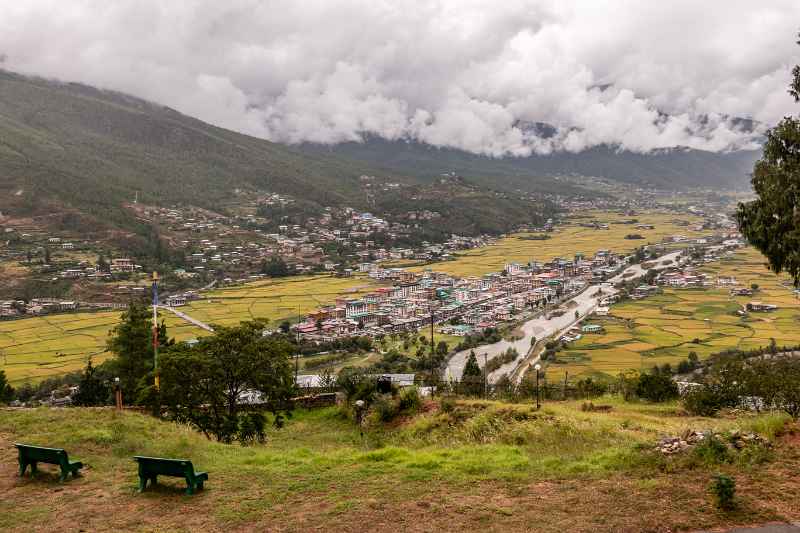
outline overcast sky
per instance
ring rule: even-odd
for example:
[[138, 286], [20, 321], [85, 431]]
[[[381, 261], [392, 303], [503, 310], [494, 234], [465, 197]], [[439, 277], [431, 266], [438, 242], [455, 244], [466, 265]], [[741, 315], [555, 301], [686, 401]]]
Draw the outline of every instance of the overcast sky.
[[[392, 139], [407, 138], [499, 156], [582, 149], [608, 142], [637, 152], [680, 145], [718, 151], [752, 146], [753, 136], [740, 130], [725, 117], [748, 117], [770, 126], [794, 109], [786, 90], [791, 66], [800, 60], [795, 42], [800, 25], [800, 0], [577, 1], [559, 0], [454, 0], [407, 2], [400, 0], [292, 0], [288, 1], [70, 0], [0, 0], [0, 67], [129, 92], [215, 124], [276, 141], [333, 143], [360, 139], [364, 131]], [[520, 123], [546, 122], [559, 128], [556, 137], [541, 138]]]

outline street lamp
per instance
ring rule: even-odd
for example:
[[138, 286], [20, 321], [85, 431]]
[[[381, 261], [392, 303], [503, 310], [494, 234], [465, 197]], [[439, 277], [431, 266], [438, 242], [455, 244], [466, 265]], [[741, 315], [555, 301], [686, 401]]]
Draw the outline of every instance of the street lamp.
[[115, 401], [116, 409], [121, 410], [123, 405], [122, 404], [122, 395], [120, 383], [120, 378], [115, 376], [114, 381], [114, 387]]
[[539, 380], [540, 376], [541, 364], [537, 363], [538, 364], [535, 364], [534, 368], [536, 372], [536, 393], [537, 407], [537, 411], [540, 407], [540, 395]]

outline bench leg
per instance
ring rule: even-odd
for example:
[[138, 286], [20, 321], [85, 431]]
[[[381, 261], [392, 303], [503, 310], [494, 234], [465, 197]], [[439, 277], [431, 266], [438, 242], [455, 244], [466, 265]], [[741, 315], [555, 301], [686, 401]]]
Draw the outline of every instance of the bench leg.
[[34, 461], [34, 462], [29, 463], [31, 467], [31, 477], [35, 477], [33, 476], [38, 473], [37, 462]]
[[187, 486], [186, 493], [187, 495], [191, 495], [194, 494], [194, 486], [191, 480], [187, 478], [186, 481]]
[[138, 491], [141, 492], [145, 490], [147, 482], [147, 478], [142, 476], [139, 476], [139, 487]]
[[59, 480], [59, 482], [63, 482], [66, 480], [68, 473], [69, 472], [62, 469], [60, 473]]
[[196, 488], [201, 491], [204, 489], [204, 481], [202, 480], [198, 480], [196, 483]]
[[19, 473], [20, 477], [24, 477], [24, 475], [28, 465], [25, 461], [20, 461], [19, 466]]

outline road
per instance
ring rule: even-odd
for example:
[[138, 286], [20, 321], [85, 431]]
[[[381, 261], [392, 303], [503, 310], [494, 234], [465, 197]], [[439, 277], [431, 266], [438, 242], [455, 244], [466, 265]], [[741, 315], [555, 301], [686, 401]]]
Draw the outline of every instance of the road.
[[[486, 361], [493, 359], [513, 347], [524, 356], [504, 365], [488, 376], [488, 381], [493, 384], [504, 374], [511, 375], [519, 365], [524, 364], [529, 367], [537, 362], [538, 356], [535, 360], [524, 357], [530, 351], [531, 338], [541, 339], [562, 333], [576, 322], [574, 314], [576, 310], [584, 317], [594, 311], [601, 299], [619, 292], [611, 286], [603, 286], [595, 284], [590, 286], [560, 307], [568, 310], [561, 316], [548, 319], [544, 316], [540, 316], [524, 323], [520, 328], [524, 335], [522, 339], [515, 341], [507, 341], [503, 340], [493, 344], [481, 346], [474, 349], [477, 356], [479, 365], [483, 367]], [[460, 380], [471, 350], [464, 350], [453, 355], [444, 370], [444, 379]], [[638, 279], [647, 272], [637, 263], [607, 281], [611, 285], [624, 280]], [[661, 256], [651, 262], [656, 263], [654, 270], [660, 270], [673, 264], [682, 251], [677, 251]], [[516, 376], [520, 379], [524, 373], [518, 372]], [[602, 293], [598, 294], [598, 289], [602, 289]], [[568, 303], [574, 301], [574, 306]]]
[[193, 318], [186, 314], [172, 307], [167, 306], [163, 305], [158, 305], [158, 309], [165, 309], [171, 312], [180, 318], [200, 328], [210, 332], [214, 332], [214, 329], [210, 326], [198, 320]]

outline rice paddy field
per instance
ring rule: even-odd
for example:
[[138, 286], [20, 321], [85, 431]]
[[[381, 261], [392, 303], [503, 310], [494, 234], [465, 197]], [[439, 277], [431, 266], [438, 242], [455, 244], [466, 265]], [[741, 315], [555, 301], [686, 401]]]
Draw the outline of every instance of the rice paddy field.
[[[530, 234], [515, 234], [502, 239], [495, 245], [462, 253], [456, 260], [432, 265], [433, 269], [461, 276], [477, 275], [500, 270], [509, 262], [527, 262], [532, 259], [547, 260], [557, 256], [570, 257], [579, 251], [589, 256], [601, 248], [624, 252], [645, 244], [660, 242], [664, 236], [679, 234], [691, 237], [700, 235], [686, 227], [701, 220], [696, 217], [664, 211], [644, 212], [631, 217], [615, 213], [591, 211], [559, 227], [548, 240], [529, 240]], [[14, 384], [27, 380], [38, 381], [45, 378], [83, 368], [90, 355], [96, 363], [106, 358], [105, 347], [108, 333], [119, 320], [119, 311], [44, 316], [0, 323], [0, 367]], [[224, 288], [204, 293], [204, 297], [181, 308], [183, 312], [207, 324], [233, 325], [243, 320], [266, 317], [273, 324], [286, 320], [294, 321], [299, 314], [304, 314], [323, 304], [330, 303], [338, 296], [358, 296], [379, 286], [363, 275], [346, 278], [337, 278], [324, 275], [295, 277], [256, 282], [237, 287]], [[170, 336], [180, 340], [201, 336], [206, 332], [167, 312], [160, 315], [166, 321]], [[593, 221], [609, 224], [608, 230], [582, 227], [578, 224]], [[621, 223], [632, 218], [655, 227], [651, 230], [638, 229], [632, 224]], [[628, 241], [623, 237], [630, 233], [640, 233], [645, 239]], [[373, 361], [365, 359], [348, 363], [369, 364]], [[737, 263], [729, 268], [738, 268], [743, 266]]]
[[[629, 301], [613, 306], [609, 317], [593, 317], [589, 322], [603, 325], [603, 334], [587, 334], [558, 354], [558, 363], [548, 365], [548, 378], [563, 380], [565, 372], [571, 377], [593, 376], [607, 378], [631, 369], [638, 370], [668, 363], [674, 366], [694, 351], [702, 359], [714, 353], [733, 348], [746, 350], [769, 345], [773, 338], [779, 346], [800, 344], [800, 302], [787, 277], [775, 275], [764, 267], [764, 258], [753, 248], [745, 248], [720, 261], [708, 264], [702, 269], [714, 276], [733, 276], [742, 288], [757, 283], [760, 289], [752, 296], [732, 297], [727, 288], [699, 289], [665, 289], [663, 294], [635, 301]], [[777, 305], [779, 310], [767, 313], [753, 312], [742, 318], [736, 314], [751, 299]]]
[[[103, 361], [108, 355], [105, 349], [108, 333], [118, 323], [121, 312], [115, 311], [59, 314], [0, 322], [0, 367], [14, 385], [28, 380], [35, 381], [84, 368], [89, 357], [96, 363]], [[255, 318], [267, 318], [274, 324], [286, 319], [295, 321], [298, 313], [307, 313], [321, 304], [331, 302], [339, 295], [357, 295], [376, 287], [365, 277], [335, 278], [328, 276], [305, 276], [258, 282], [239, 287], [223, 289], [206, 293], [202, 299], [181, 308], [183, 312], [207, 324], [232, 325]], [[163, 310], [159, 316], [166, 321], [170, 337], [180, 341], [207, 334], [207, 332]]]
[[251, 283], [238, 287], [220, 289], [204, 293], [204, 297], [181, 308], [181, 311], [207, 324], [234, 325], [241, 321], [264, 317], [274, 323], [279, 323], [284, 320], [296, 321], [299, 314], [305, 314], [322, 305], [330, 303], [340, 296], [355, 297], [375, 289], [379, 285], [363, 275], [349, 278], [338, 278], [326, 275], [283, 278]]
[[[508, 262], [527, 263], [532, 260], [548, 261], [555, 257], [572, 258], [578, 251], [589, 257], [599, 250], [608, 249], [618, 252], [629, 252], [642, 245], [661, 243], [664, 237], [680, 234], [689, 237], [697, 237], [705, 233], [691, 230], [687, 227], [702, 221], [699, 217], [665, 211], [650, 211], [628, 216], [612, 212], [590, 211], [578, 218], [574, 218], [557, 227], [555, 231], [548, 234], [551, 238], [546, 240], [531, 240], [532, 233], [514, 234], [499, 240], [493, 245], [460, 253], [455, 260], [426, 266], [411, 267], [411, 271], [420, 271], [428, 268], [458, 276], [479, 276], [487, 273], [501, 271]], [[608, 224], [608, 229], [587, 228], [579, 224], [594, 221]], [[621, 223], [635, 218], [641, 224], [654, 225], [653, 229], [637, 229], [635, 225]], [[645, 238], [632, 240], [624, 239], [627, 234], [639, 234]]]

